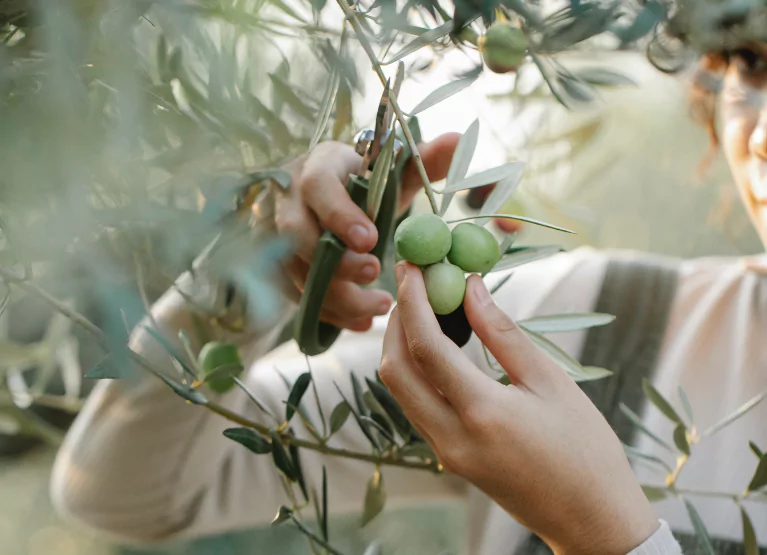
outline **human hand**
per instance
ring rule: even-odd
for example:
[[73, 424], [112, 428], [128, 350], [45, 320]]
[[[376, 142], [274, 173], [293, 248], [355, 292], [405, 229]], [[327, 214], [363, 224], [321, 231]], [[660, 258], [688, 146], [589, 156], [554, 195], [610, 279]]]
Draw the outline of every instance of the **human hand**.
[[[370, 253], [378, 241], [377, 229], [365, 213], [352, 201], [344, 186], [349, 175], [359, 170], [362, 159], [351, 146], [337, 142], [325, 142], [320, 144], [309, 154], [289, 164], [286, 169], [292, 174], [292, 185], [286, 192], [275, 185], [275, 222], [278, 233], [294, 237], [296, 244], [296, 254], [286, 265], [285, 270], [297, 293], [303, 293], [315, 248], [324, 230], [330, 230], [348, 246], [327, 291], [321, 319], [340, 328], [363, 331], [370, 327], [374, 316], [387, 314], [393, 301], [389, 292], [359, 287], [372, 283], [380, 274], [380, 261]], [[460, 135], [452, 133], [441, 136], [431, 143], [420, 145], [419, 150], [430, 180], [437, 181], [445, 178]], [[405, 170], [400, 198], [400, 211], [404, 212], [422, 185], [417, 169], [412, 163]]]
[[558, 554], [624, 555], [648, 539], [660, 525], [635, 477], [619, 441], [604, 418], [572, 379], [540, 350], [493, 301], [480, 276], [470, 276], [464, 302], [467, 318], [478, 337], [508, 373], [511, 385], [505, 387], [481, 371], [452, 341], [442, 334], [427, 299], [421, 271], [407, 262], [397, 265], [398, 304], [391, 315], [384, 342], [380, 376], [399, 403], [409, 420], [428, 442], [445, 469], [473, 483], [530, 530], [539, 535]]

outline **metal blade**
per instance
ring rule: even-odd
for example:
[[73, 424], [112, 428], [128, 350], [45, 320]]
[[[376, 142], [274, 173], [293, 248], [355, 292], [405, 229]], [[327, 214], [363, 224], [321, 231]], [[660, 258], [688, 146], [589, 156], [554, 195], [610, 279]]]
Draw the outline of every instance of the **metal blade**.
[[385, 121], [387, 112], [390, 104], [389, 99], [390, 86], [389, 85], [389, 80], [387, 80], [378, 108], [375, 127], [374, 138], [370, 148], [370, 162], [375, 163], [382, 146], [382, 138], [386, 132]]

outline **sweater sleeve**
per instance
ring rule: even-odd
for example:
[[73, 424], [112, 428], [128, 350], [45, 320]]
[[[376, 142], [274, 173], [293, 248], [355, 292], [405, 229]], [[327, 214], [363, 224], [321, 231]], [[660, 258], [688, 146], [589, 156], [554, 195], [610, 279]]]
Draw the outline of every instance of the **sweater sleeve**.
[[645, 542], [635, 549], [631, 551], [628, 555], [682, 555], [681, 547], [674, 537], [666, 521], [661, 520], [659, 529], [649, 538]]
[[[138, 381], [104, 381], [98, 384], [68, 434], [58, 454], [52, 474], [51, 495], [54, 505], [66, 518], [122, 543], [141, 544], [187, 539], [266, 524], [273, 518], [279, 505], [289, 503], [270, 455], [256, 455], [222, 435], [223, 431], [236, 425], [202, 407], [188, 404], [154, 376], [144, 373]], [[335, 384], [350, 398], [352, 391], [349, 372], [353, 370], [361, 380], [373, 376], [379, 362], [386, 318], [379, 318], [371, 331], [363, 334], [344, 333], [327, 353], [311, 359], [311, 368], [326, 422], [341, 397]], [[274, 414], [284, 416], [288, 391], [284, 378], [292, 382], [307, 369], [308, 362], [292, 341], [267, 354], [280, 326], [263, 335], [246, 334], [239, 340], [243, 362], [249, 370], [243, 378], [248, 388]], [[320, 487], [323, 464], [327, 469], [331, 513], [360, 512], [367, 484], [374, 471], [372, 463], [325, 455], [301, 448], [301, 461], [309, 488]], [[409, 500], [430, 501], [464, 494], [463, 485], [449, 478], [406, 469], [382, 467], [389, 507]], [[172, 289], [153, 307], [154, 320], [165, 338], [175, 338], [181, 329], [192, 331], [193, 320], [181, 295]], [[234, 412], [267, 426], [275, 427], [275, 421], [256, 406], [239, 388], [220, 396], [207, 396]], [[131, 348], [157, 366], [173, 373], [172, 360], [154, 338], [139, 325], [131, 340]], [[369, 444], [351, 419], [327, 443], [331, 447], [370, 454]], [[310, 391], [302, 403], [313, 422], [320, 423], [319, 409]], [[291, 423], [300, 438], [314, 441], [296, 416]], [[286, 322], [291, 315], [290, 310], [283, 315]]]

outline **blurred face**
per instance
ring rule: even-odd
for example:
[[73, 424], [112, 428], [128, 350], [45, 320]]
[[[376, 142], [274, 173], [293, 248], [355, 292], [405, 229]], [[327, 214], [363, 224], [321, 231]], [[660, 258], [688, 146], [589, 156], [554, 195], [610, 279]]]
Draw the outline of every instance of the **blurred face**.
[[742, 198], [765, 247], [767, 248], [767, 42], [739, 50], [730, 54], [721, 94], [722, 136], [723, 147], [732, 173]]

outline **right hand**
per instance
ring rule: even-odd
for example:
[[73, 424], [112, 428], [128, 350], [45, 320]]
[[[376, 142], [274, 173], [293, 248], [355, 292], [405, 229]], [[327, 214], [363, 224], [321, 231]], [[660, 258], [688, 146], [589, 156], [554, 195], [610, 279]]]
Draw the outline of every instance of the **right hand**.
[[604, 418], [574, 381], [538, 348], [495, 303], [479, 275], [469, 276], [464, 303], [466, 315], [476, 335], [505, 369], [512, 384], [505, 387], [481, 371], [450, 339], [443, 335], [428, 302], [421, 271], [408, 262], [397, 265], [398, 304], [391, 316], [384, 343], [380, 375], [409, 419], [433, 449], [445, 469], [470, 481], [529, 529], [541, 537], [557, 554], [623, 555], [645, 542], [660, 526], [632, 470], [619, 441]]
[[[381, 269], [379, 260], [370, 253], [378, 239], [377, 229], [362, 209], [351, 200], [345, 187], [345, 182], [350, 174], [359, 170], [362, 159], [350, 145], [330, 141], [321, 143], [310, 153], [288, 164], [285, 169], [292, 174], [292, 184], [286, 192], [274, 184], [275, 202], [275, 222], [278, 233], [294, 237], [297, 251], [284, 268], [292, 286], [287, 291], [296, 301], [303, 292], [316, 246], [324, 230], [330, 230], [348, 246], [328, 289], [321, 316], [322, 320], [341, 328], [364, 331], [371, 327], [373, 317], [388, 313], [393, 302], [392, 296], [386, 291], [359, 287], [371, 283], [379, 276]], [[460, 135], [448, 132], [427, 144], [419, 145], [419, 151], [430, 180], [437, 181], [445, 178]], [[400, 198], [400, 211], [404, 211], [423, 184], [412, 162], [405, 170]]]

